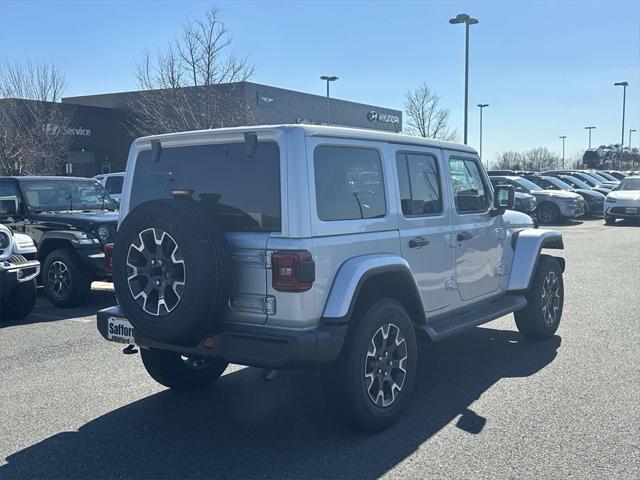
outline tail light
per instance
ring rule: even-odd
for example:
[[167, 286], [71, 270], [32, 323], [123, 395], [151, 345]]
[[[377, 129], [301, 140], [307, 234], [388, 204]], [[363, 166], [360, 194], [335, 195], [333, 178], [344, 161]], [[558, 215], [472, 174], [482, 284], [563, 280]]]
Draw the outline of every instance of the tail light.
[[278, 291], [297, 292], [303, 292], [310, 289], [315, 279], [315, 265], [309, 252], [305, 251], [284, 250], [274, 252], [271, 257], [273, 277], [272, 284], [274, 289]]
[[114, 243], [109, 243], [111, 244], [107, 244], [104, 246], [105, 262], [105, 269], [107, 274], [112, 275], [112, 254]]

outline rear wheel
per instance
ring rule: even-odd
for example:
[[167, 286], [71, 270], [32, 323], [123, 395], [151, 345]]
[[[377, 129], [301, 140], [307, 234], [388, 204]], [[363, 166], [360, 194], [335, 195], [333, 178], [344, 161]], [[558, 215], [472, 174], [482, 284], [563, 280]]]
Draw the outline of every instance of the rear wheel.
[[185, 390], [199, 389], [208, 387], [220, 377], [228, 366], [228, 362], [219, 359], [184, 355], [176, 352], [154, 349], [143, 349], [141, 351], [141, 357], [145, 368], [151, 377], [159, 383], [172, 389]]
[[59, 249], [51, 252], [45, 259], [42, 269], [42, 282], [45, 294], [54, 305], [60, 307], [71, 307], [76, 306], [86, 301], [90, 292], [91, 284], [91, 279], [83, 267], [75, 252], [69, 249]]
[[560, 211], [557, 205], [549, 202], [545, 202], [538, 206], [537, 215], [539, 222], [543, 224], [548, 224], [557, 222], [560, 218]]
[[7, 320], [18, 320], [27, 316], [34, 309], [36, 298], [36, 281], [32, 280], [24, 283], [19, 283], [13, 287], [7, 296], [1, 302], [0, 308], [2, 312], [2, 316]]
[[409, 316], [402, 304], [392, 299], [383, 299], [375, 302], [358, 318], [354, 318], [354, 330], [350, 332], [338, 360], [323, 370], [325, 393], [332, 408], [344, 422], [362, 430], [377, 431], [389, 427], [398, 417], [406, 406], [414, 385], [417, 363], [417, 349], [414, 328]]
[[563, 309], [564, 293], [562, 271], [559, 263], [553, 256], [541, 255], [530, 290], [526, 294], [528, 304], [525, 308], [514, 313], [516, 324], [521, 334], [530, 339], [540, 340], [553, 336], [559, 327]]

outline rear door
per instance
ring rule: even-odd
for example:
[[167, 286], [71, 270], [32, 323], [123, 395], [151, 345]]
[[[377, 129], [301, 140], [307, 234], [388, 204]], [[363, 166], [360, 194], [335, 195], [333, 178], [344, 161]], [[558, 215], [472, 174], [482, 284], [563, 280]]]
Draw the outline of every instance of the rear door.
[[259, 141], [254, 152], [248, 156], [244, 142], [180, 146], [163, 145], [162, 152], [158, 161], [153, 163], [149, 149], [141, 152], [137, 157], [128, 207], [132, 209], [139, 204], [152, 199], [172, 197], [172, 191], [190, 192], [191, 198], [205, 205], [224, 230], [232, 251], [232, 274], [230, 280], [231, 292], [227, 320], [249, 323], [266, 323], [269, 308], [267, 297], [267, 263], [266, 248], [268, 239], [272, 232], [280, 232], [282, 228], [280, 196], [280, 149], [277, 141]]
[[426, 312], [433, 312], [447, 307], [452, 303], [454, 271], [455, 251], [452, 247], [451, 238], [452, 223], [451, 210], [442, 180], [441, 150], [432, 148], [400, 147], [395, 151], [395, 160], [401, 214], [399, 220], [402, 254], [409, 264], [414, 275]]
[[502, 240], [505, 234], [504, 228], [498, 222], [499, 217], [492, 216], [490, 212], [493, 195], [488, 178], [476, 156], [457, 152], [446, 152], [453, 190], [455, 213], [453, 239], [456, 244], [456, 279], [461, 300], [466, 301], [496, 293], [499, 287], [499, 278], [497, 274], [502, 256]]

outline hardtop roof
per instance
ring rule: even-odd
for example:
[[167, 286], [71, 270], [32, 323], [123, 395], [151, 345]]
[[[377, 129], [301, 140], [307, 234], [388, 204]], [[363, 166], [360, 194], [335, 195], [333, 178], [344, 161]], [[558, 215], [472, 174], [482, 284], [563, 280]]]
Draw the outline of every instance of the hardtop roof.
[[403, 134], [376, 130], [346, 127], [318, 125], [287, 124], [267, 125], [234, 127], [181, 132], [140, 137], [137, 141], [166, 140], [188, 137], [197, 138], [205, 137], [213, 133], [238, 133], [280, 130], [285, 131], [289, 129], [300, 129], [304, 131], [306, 136], [319, 136], [339, 138], [347, 138], [405, 144], [453, 150], [477, 154], [475, 149], [467, 145]]

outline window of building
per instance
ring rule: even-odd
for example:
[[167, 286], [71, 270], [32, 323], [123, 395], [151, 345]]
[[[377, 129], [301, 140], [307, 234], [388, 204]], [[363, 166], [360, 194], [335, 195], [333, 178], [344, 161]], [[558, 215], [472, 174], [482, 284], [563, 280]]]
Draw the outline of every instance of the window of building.
[[377, 150], [366, 148], [334, 146], [320, 146], [315, 149], [314, 156], [315, 183], [317, 211], [319, 219], [327, 221], [363, 219], [384, 217], [386, 213], [386, 203], [381, 158]]
[[437, 214], [442, 212], [440, 177], [436, 159], [430, 155], [398, 152], [396, 158], [402, 211], [405, 216], [420, 216]]
[[490, 203], [490, 196], [489, 189], [481, 173], [481, 170], [476, 161], [471, 159], [450, 158], [449, 162], [454, 193], [455, 204], [456, 208], [459, 213], [466, 213], [483, 212], [488, 210]]

